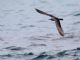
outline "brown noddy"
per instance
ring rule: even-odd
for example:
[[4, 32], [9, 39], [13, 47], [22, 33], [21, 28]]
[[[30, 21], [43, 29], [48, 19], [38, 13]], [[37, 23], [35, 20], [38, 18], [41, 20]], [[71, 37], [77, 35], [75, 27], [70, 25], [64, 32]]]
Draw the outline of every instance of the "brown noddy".
[[58, 31], [61, 36], [64, 36], [64, 32], [61, 26], [60, 20], [64, 20], [62, 18], [58, 18], [52, 15], [42, 11], [38, 9], [35, 9], [37, 12], [51, 17], [50, 21], [51, 19], [51, 21], [55, 21], [56, 25]]

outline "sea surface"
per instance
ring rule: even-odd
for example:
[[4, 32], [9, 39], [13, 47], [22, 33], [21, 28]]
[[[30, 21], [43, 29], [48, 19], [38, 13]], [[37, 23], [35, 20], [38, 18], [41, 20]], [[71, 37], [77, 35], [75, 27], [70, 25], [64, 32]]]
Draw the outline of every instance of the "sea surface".
[[[0, 60], [80, 60], [80, 0], [0, 0]], [[56, 28], [55, 23], [54, 21], [49, 21], [50, 17], [43, 15], [40, 14], [35, 11], [36, 8], [41, 10], [58, 17], [65, 19], [62, 21], [60, 21], [63, 29], [64, 31], [64, 37], [60, 36]]]

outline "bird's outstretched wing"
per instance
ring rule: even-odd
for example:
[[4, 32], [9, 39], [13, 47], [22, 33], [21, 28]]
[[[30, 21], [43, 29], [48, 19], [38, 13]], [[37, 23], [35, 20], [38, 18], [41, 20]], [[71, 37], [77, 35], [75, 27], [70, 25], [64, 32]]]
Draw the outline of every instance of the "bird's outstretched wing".
[[[53, 17], [56, 19], [63, 20], [62, 18], [58, 18], [52, 15], [42, 11], [38, 9], [35, 9], [38, 13], [43, 14], [48, 16]], [[52, 20], [54, 19], [49, 19]]]
[[52, 15], [42, 11], [38, 9], [35, 9], [37, 12], [48, 16], [53, 17]]
[[57, 20], [55, 21], [56, 25], [58, 31], [61, 36], [64, 36], [64, 32], [61, 26], [60, 20]]
[[56, 25], [58, 31], [61, 36], [64, 36], [64, 34], [63, 30], [61, 26], [60, 20], [64, 20], [62, 18], [58, 18], [52, 15], [42, 11], [38, 9], [35, 9], [37, 12], [51, 17], [51, 19], [49, 20], [55, 21]]

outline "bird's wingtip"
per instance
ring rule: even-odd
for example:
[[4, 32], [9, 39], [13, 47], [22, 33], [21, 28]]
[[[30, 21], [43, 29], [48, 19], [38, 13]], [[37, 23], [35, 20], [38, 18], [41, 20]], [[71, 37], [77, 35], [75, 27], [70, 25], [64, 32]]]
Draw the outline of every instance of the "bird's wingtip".
[[35, 8], [33, 9], [37, 10], [39, 9]]
[[39, 11], [39, 9], [35, 8], [36, 11]]

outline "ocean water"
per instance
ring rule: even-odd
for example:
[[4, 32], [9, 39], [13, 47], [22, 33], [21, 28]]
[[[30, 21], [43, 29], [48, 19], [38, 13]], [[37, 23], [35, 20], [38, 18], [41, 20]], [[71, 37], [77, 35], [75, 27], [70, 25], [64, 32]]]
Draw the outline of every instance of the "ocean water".
[[[0, 0], [0, 60], [80, 60], [80, 26], [80, 10], [79, 5], [80, 7], [80, 0]], [[36, 8], [51, 14], [60, 18], [62, 18], [65, 20], [61, 21], [61, 24], [64, 31], [65, 36], [63, 37], [59, 35], [56, 28], [55, 23], [54, 21], [49, 21], [50, 17], [43, 15], [40, 14], [35, 11], [35, 7]]]

